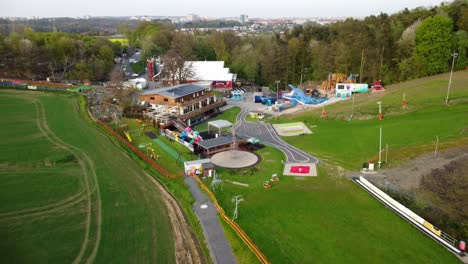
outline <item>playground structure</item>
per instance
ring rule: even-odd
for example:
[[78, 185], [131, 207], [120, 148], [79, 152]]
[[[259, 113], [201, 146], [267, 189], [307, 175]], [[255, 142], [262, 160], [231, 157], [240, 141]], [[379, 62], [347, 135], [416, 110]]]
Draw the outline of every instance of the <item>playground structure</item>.
[[150, 146], [152, 145], [146, 145], [146, 153], [150, 158], [154, 160], [158, 160], [159, 159], [159, 155], [157, 155], [156, 151]]
[[287, 85], [291, 88], [291, 92], [282, 94], [283, 99], [289, 101], [286, 103], [277, 105], [278, 110], [281, 111], [290, 108], [294, 107], [298, 104], [305, 105], [315, 105], [320, 104], [325, 102], [329, 99], [325, 97], [314, 97], [308, 96], [305, 92], [291, 84]]
[[319, 88], [326, 91], [330, 91], [334, 89], [335, 89], [337, 83], [355, 83], [356, 81], [356, 77], [358, 77], [354, 74], [347, 75], [342, 73], [329, 73], [326, 81], [323, 81]]
[[245, 96], [244, 95], [245, 92], [241, 90], [235, 90], [231, 91], [231, 100], [237, 101], [241, 101], [244, 100]]
[[373, 92], [383, 92], [385, 91], [385, 87], [382, 85], [381, 80], [376, 80], [378, 81], [374, 81], [372, 87], [371, 85], [372, 91]]
[[253, 97], [254, 101], [254, 103], [261, 103], [265, 105], [270, 106], [273, 104], [275, 104], [277, 100], [282, 98], [282, 93], [278, 92], [278, 94], [273, 94], [265, 95], [262, 93], [255, 93]]
[[355, 93], [365, 93], [369, 91], [368, 84], [356, 83], [337, 83], [336, 86], [336, 92], [335, 96], [339, 98], [351, 98], [352, 94]]
[[190, 127], [186, 127], [184, 131], [180, 134], [179, 138], [182, 140], [186, 141], [190, 144], [193, 144], [198, 142], [202, 140], [202, 137], [201, 137], [199, 132], [197, 131], [193, 131]]

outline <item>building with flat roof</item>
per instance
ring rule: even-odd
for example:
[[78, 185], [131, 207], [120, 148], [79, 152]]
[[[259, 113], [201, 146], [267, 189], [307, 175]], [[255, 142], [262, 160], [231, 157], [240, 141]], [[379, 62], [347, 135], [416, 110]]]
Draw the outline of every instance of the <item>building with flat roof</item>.
[[146, 116], [154, 120], [162, 125], [168, 125], [169, 122], [173, 122], [176, 127], [180, 130], [184, 130], [186, 126], [190, 126], [212, 113], [218, 112], [220, 107], [224, 106], [227, 102], [218, 100], [212, 92], [206, 91], [206, 88], [195, 84], [184, 84], [170, 87], [150, 90], [148, 90], [140, 94], [140, 101], [147, 103], [151, 106], [145, 112]]
[[193, 77], [191, 77], [187, 82], [209, 82], [211, 88], [232, 88], [235, 81], [236, 81], [237, 75], [230, 72], [229, 68], [224, 67], [224, 61], [185, 61], [185, 67], [190, 67], [193, 73]]

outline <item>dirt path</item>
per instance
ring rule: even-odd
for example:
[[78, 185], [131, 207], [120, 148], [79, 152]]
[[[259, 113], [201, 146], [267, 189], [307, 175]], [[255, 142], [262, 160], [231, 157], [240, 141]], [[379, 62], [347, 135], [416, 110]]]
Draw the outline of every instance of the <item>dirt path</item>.
[[[422, 177], [429, 174], [434, 169], [441, 168], [453, 161], [458, 159], [468, 154], [468, 146], [462, 146], [442, 151], [435, 158], [433, 153], [424, 155], [409, 161], [397, 167], [379, 170], [376, 174], [371, 174], [363, 175], [365, 178], [370, 180], [381, 187], [387, 186], [386, 187], [399, 191], [409, 192], [419, 188], [421, 183]], [[359, 174], [358, 172], [347, 173], [347, 176], [355, 176]]]
[[177, 202], [165, 188], [149, 174], [146, 174], [148, 178], [152, 181], [161, 194], [164, 202], [168, 211], [169, 218], [171, 219], [172, 228], [174, 232], [174, 238], [176, 262], [182, 264], [202, 263], [205, 262], [198, 246], [198, 243], [190, 228], [180, 207]]

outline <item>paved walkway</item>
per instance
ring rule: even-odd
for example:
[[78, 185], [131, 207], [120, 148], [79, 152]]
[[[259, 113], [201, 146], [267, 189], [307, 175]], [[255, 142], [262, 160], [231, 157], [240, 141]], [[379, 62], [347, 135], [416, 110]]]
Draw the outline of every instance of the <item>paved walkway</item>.
[[254, 137], [259, 138], [262, 143], [275, 147], [279, 149], [285, 154], [287, 159], [286, 162], [299, 163], [318, 163], [319, 161], [317, 158], [283, 141], [272, 126], [271, 124], [267, 124], [262, 122], [258, 122], [254, 123], [246, 121], [246, 117], [251, 110], [251, 108], [246, 105], [242, 107], [241, 113], [237, 116], [236, 124], [234, 127], [235, 133], [241, 136]]
[[[213, 263], [225, 264], [232, 264], [237, 262], [233, 252], [229, 244], [219, 221], [218, 213], [215, 206], [204, 192], [200, 188], [196, 180], [190, 177], [185, 177], [184, 181], [189, 187], [190, 192], [195, 199], [193, 209], [199, 220], [203, 230], [204, 236], [206, 238], [208, 247], [213, 261]], [[203, 204], [207, 205], [206, 210], [199, 207]]]

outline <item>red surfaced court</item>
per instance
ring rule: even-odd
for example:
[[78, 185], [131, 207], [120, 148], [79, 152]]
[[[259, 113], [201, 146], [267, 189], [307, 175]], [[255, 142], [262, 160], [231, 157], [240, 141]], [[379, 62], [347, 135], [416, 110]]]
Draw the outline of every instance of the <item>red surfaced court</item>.
[[291, 173], [295, 173], [308, 174], [310, 173], [310, 166], [291, 166], [290, 171]]

